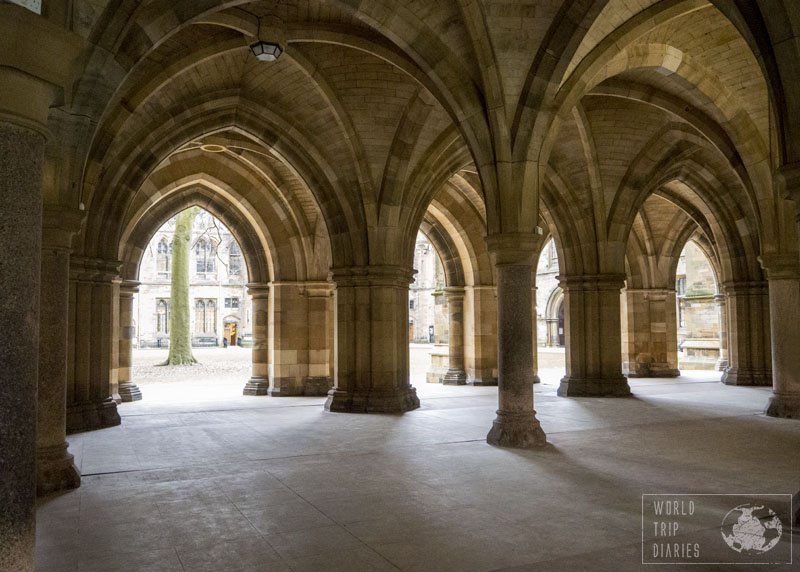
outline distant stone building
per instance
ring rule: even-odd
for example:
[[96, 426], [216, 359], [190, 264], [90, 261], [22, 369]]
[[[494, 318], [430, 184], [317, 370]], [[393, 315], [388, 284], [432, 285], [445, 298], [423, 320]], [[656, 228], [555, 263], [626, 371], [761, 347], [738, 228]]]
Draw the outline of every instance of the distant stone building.
[[[239, 245], [225, 226], [208, 212], [202, 210], [194, 219], [190, 252], [190, 325], [193, 346], [243, 345], [251, 342], [251, 324], [250, 299], [247, 293], [247, 271]], [[169, 333], [172, 240], [175, 224], [174, 217], [159, 229], [150, 242], [141, 261], [139, 291], [134, 300], [135, 342], [140, 347], [168, 347]]]
[[416, 273], [410, 286], [409, 299], [409, 341], [423, 343], [437, 342], [446, 343], [447, 325], [445, 309], [445, 298], [442, 293], [445, 283], [443, 267], [433, 246], [423, 234], [419, 232], [415, 246], [413, 266]]
[[706, 257], [696, 243], [689, 241], [684, 248], [678, 263], [676, 278], [677, 312], [678, 320], [678, 340], [680, 351], [680, 366], [686, 369], [701, 368], [713, 368], [720, 356], [719, 306], [714, 300], [718, 290], [713, 271]]
[[559, 263], [556, 251], [555, 242], [551, 239], [544, 247], [540, 256], [537, 268], [535, 306], [537, 322], [537, 341], [539, 346], [556, 347], [561, 347], [565, 346], [564, 296], [558, 280], [559, 268]]

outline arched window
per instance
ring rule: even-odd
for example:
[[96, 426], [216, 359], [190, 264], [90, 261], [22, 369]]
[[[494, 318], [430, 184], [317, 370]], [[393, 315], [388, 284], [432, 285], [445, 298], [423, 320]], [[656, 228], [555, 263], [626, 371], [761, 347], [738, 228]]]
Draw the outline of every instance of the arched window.
[[213, 244], [209, 241], [203, 238], [202, 238], [195, 244], [196, 266], [196, 272], [199, 274], [209, 274], [215, 272], [215, 260], [216, 250]]
[[157, 322], [156, 327], [157, 333], [162, 334], [169, 334], [169, 303], [164, 299], [157, 300], [156, 311]]
[[157, 246], [157, 273], [160, 278], [168, 278], [171, 271], [171, 253], [172, 247], [165, 237], [162, 237]]
[[206, 300], [206, 314], [205, 333], [216, 333], [216, 302], [213, 300]]
[[195, 334], [201, 334], [205, 333], [206, 313], [206, 306], [204, 300], [198, 299], [197, 298], [195, 306]]
[[195, 335], [216, 333], [216, 302], [212, 299], [196, 299], [195, 306], [195, 316], [194, 331]]
[[242, 259], [240, 247], [238, 245], [235, 241], [231, 241], [229, 248], [229, 260], [228, 269], [229, 275], [239, 275], [241, 271]]

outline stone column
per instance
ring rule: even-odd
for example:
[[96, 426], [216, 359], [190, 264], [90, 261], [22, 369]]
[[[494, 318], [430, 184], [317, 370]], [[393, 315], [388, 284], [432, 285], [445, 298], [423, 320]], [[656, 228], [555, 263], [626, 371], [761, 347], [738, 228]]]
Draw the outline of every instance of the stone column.
[[71, 260], [70, 277], [70, 325], [67, 396], [67, 433], [92, 430], [121, 424], [114, 398], [116, 359], [118, 355], [118, 344], [115, 319], [119, 284], [119, 263], [73, 256]]
[[251, 298], [253, 344], [252, 349], [252, 375], [244, 387], [243, 394], [253, 396], [267, 395], [269, 388], [269, 359], [268, 330], [269, 318], [268, 314], [269, 294], [269, 285], [265, 283], [251, 283], [247, 285], [249, 294]]
[[133, 324], [133, 302], [134, 294], [138, 292], [139, 283], [134, 281], [125, 281], [120, 285], [119, 298], [119, 323], [120, 327], [119, 342], [119, 367], [118, 371], [119, 393], [122, 402], [130, 402], [142, 399], [141, 391], [132, 378], [132, 342], [135, 332]]
[[723, 284], [723, 289], [728, 301], [728, 354], [729, 364], [722, 377], [722, 382], [728, 385], [772, 386], [770, 335], [769, 294], [766, 281], [754, 281], [752, 282], [730, 282]]
[[532, 322], [533, 301], [531, 279], [535, 247], [538, 237], [532, 235], [506, 234], [488, 236], [486, 241], [496, 269], [497, 291], [498, 357], [498, 395], [499, 405], [493, 425], [487, 436], [487, 443], [498, 446], [522, 448], [537, 448], [546, 445], [546, 437], [535, 414], [533, 389]]
[[76, 488], [80, 485], [80, 475], [66, 441], [66, 405], [68, 314], [69, 298], [69, 261], [73, 235], [79, 231], [83, 216], [82, 212], [63, 209], [45, 209], [41, 269], [39, 360], [37, 411], [37, 495], [43, 495], [62, 490]]
[[623, 293], [624, 310], [623, 354], [623, 369], [628, 377], [676, 377], [680, 375], [677, 359], [677, 333], [676, 294], [674, 289], [659, 288], [625, 289]]
[[487, 285], [477, 285], [465, 288], [465, 369], [468, 374], [468, 384], [480, 386], [497, 386], [497, 307], [495, 287]]
[[727, 332], [728, 328], [727, 305], [727, 301], [724, 294], [717, 294], [714, 298], [718, 308], [719, 318], [719, 340], [720, 345], [719, 354], [719, 358], [715, 367], [716, 370], [724, 372], [729, 365], [728, 356], [728, 339]]
[[267, 395], [278, 397], [283, 396], [300, 396], [304, 394], [304, 381], [307, 376], [308, 366], [308, 300], [304, 293], [303, 283], [295, 282], [272, 282], [270, 286], [269, 311], [269, 335], [270, 345], [269, 370], [270, 388]]
[[0, 2], [0, 36], [3, 46], [0, 52], [0, 234], [3, 295], [0, 299], [0, 325], [4, 342], [0, 347], [0, 371], [4, 372], [0, 387], [0, 536], [0, 570], [29, 571], [34, 570], [37, 393], [39, 361], [39, 321], [43, 191], [42, 180], [49, 108], [64, 86], [71, 84], [73, 67], [82, 49], [82, 40], [44, 18], [20, 6]]
[[408, 307], [408, 289], [412, 276], [412, 269], [396, 266], [365, 266], [334, 269], [331, 276], [336, 286], [334, 347], [336, 370], [333, 389], [329, 393], [324, 409], [335, 412], [391, 413], [408, 411], [419, 407], [419, 400], [409, 380]]
[[447, 287], [444, 292], [447, 299], [448, 315], [448, 321], [449, 367], [441, 382], [446, 385], [466, 385], [467, 377], [464, 367], [464, 302], [465, 292], [463, 287]]
[[303, 287], [305, 296], [307, 300], [307, 344], [308, 348], [306, 376], [303, 380], [303, 395], [310, 396], [326, 396], [333, 384], [333, 380], [330, 374], [331, 368], [330, 360], [332, 343], [331, 329], [329, 323], [331, 318], [330, 305], [333, 292], [331, 283], [326, 282], [306, 282]]
[[[4, 372], [0, 388], [0, 497], [0, 570], [33, 570], [33, 555], [35, 532], [37, 383], [38, 379], [40, 257], [42, 214], [42, 190], [41, 186], [45, 136], [38, 130], [10, 123], [0, 116], [0, 239], [4, 247], [0, 250], [0, 265], [3, 269], [3, 295], [0, 299], [0, 324], [4, 340], [0, 348], [0, 371]], [[5, 76], [0, 73], [0, 84]]]
[[624, 284], [624, 275], [610, 274], [571, 276], [561, 277], [560, 285], [565, 294], [566, 372], [557, 392], [559, 396], [582, 397], [622, 397], [630, 395], [630, 389], [621, 369], [621, 322], [620, 291]]
[[770, 416], [794, 419], [800, 419], [800, 327], [797, 322], [800, 317], [800, 261], [796, 253], [761, 256], [761, 261], [768, 274], [770, 309], [770, 320], [772, 347], [771, 355], [772, 359], [773, 392], [766, 409], [766, 414]]

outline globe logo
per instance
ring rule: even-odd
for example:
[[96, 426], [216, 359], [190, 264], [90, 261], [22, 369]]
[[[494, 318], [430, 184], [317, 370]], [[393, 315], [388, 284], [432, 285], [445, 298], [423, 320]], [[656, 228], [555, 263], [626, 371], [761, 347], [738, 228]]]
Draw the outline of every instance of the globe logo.
[[767, 552], [777, 545], [782, 535], [782, 522], [770, 508], [763, 505], [743, 504], [730, 510], [723, 519], [721, 529], [722, 536], [726, 544], [734, 551], [747, 555], [759, 555]]

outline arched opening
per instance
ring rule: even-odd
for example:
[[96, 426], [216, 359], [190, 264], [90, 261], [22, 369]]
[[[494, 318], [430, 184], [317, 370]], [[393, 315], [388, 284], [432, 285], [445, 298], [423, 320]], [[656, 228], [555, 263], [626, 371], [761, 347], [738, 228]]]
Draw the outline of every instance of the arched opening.
[[678, 353], [679, 370], [718, 370], [724, 354], [721, 337], [721, 307], [718, 283], [713, 267], [707, 255], [698, 243], [691, 239], [686, 242], [679, 258], [675, 278]]
[[448, 346], [449, 338], [449, 327], [447, 310], [446, 281], [444, 269], [441, 258], [436, 248], [425, 233], [421, 231], [416, 236], [413, 262], [414, 280], [409, 287], [409, 341], [410, 373], [412, 382], [440, 383], [448, 368], [449, 358]]
[[536, 347], [539, 378], [557, 379], [564, 375], [566, 343], [564, 292], [559, 283], [559, 261], [555, 238], [550, 238], [543, 247], [538, 260], [535, 279], [536, 291], [535, 321], [536, 325]]
[[[190, 367], [160, 366], [166, 359], [169, 350], [171, 330], [172, 282], [180, 268], [173, 266], [173, 243], [177, 214], [173, 216], [159, 228], [142, 252], [138, 267], [138, 286], [132, 302], [132, 321], [138, 324], [132, 344], [132, 376], [147, 398], [167, 401], [185, 395], [195, 395], [198, 386], [213, 389], [221, 395], [240, 395], [242, 382], [247, 377], [251, 367], [252, 324], [250, 310], [252, 303], [247, 286], [249, 273], [239, 244], [228, 227], [211, 213], [199, 207], [193, 207], [196, 211], [192, 221], [188, 265], [185, 270], [188, 280], [189, 323], [182, 326], [188, 329], [193, 353], [199, 364]], [[179, 391], [177, 385], [191, 384], [193, 391]]]

